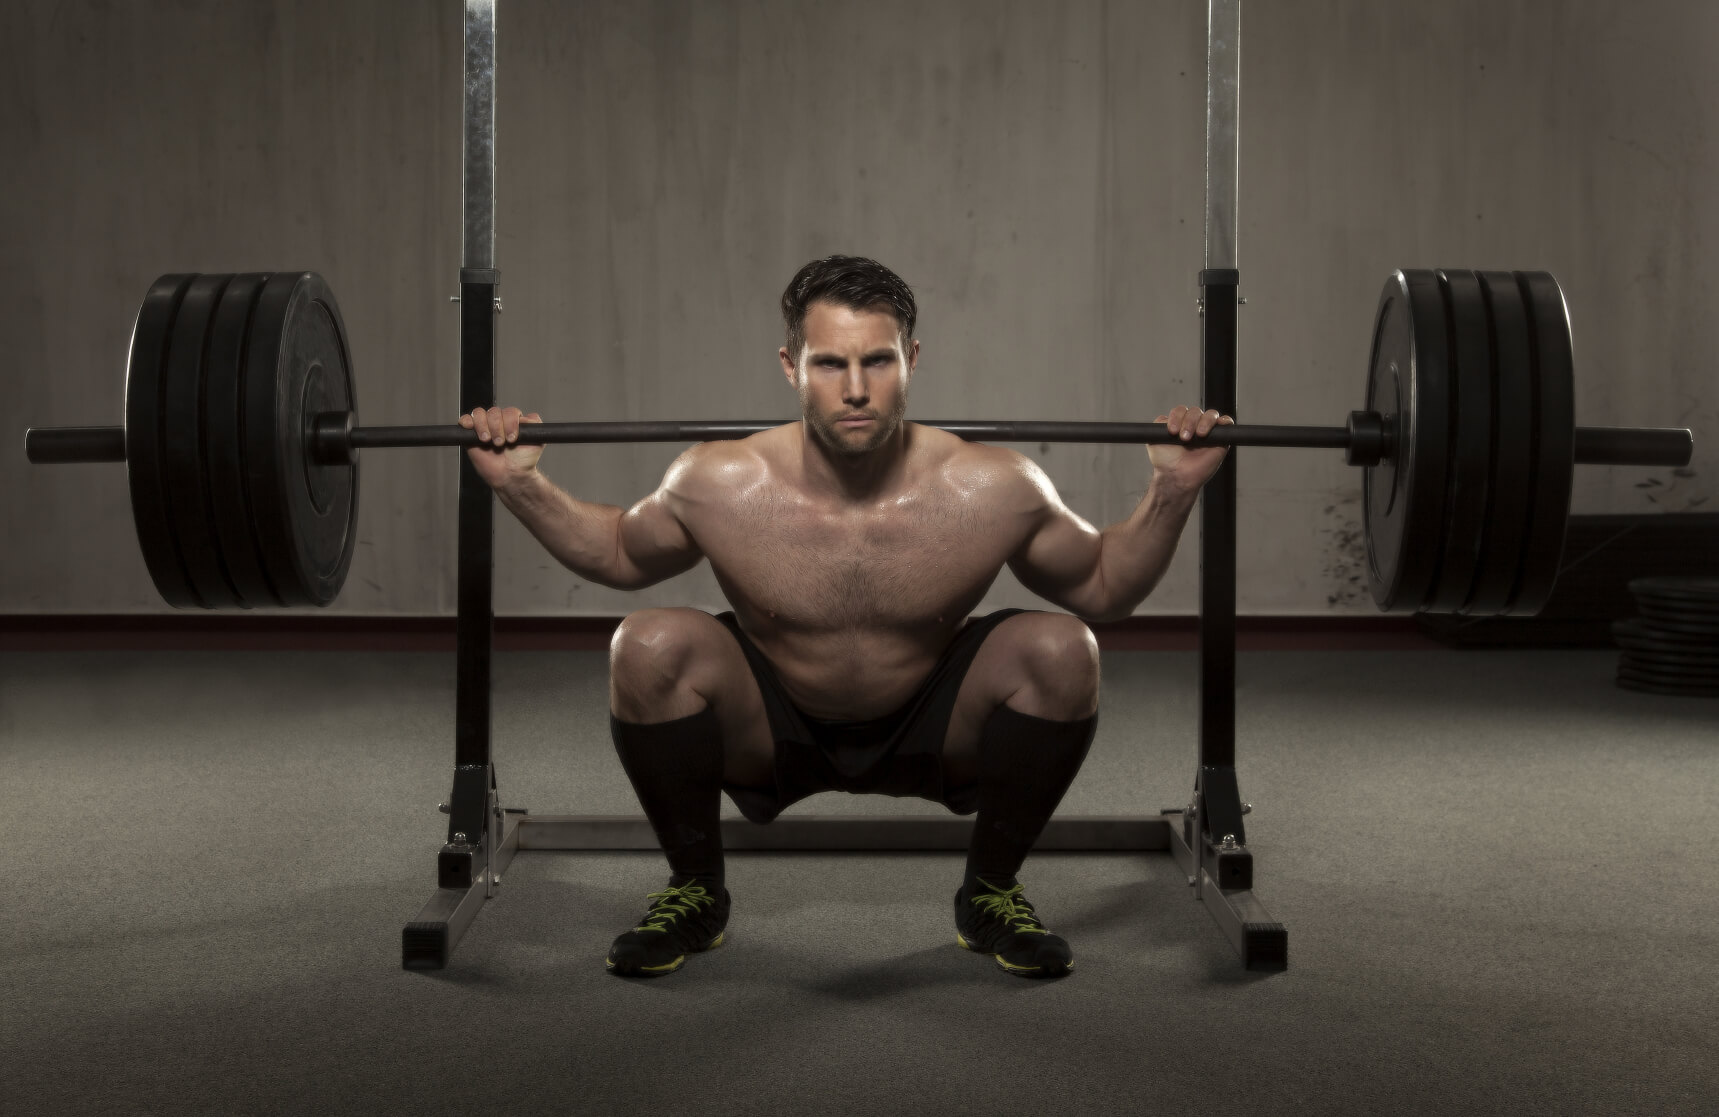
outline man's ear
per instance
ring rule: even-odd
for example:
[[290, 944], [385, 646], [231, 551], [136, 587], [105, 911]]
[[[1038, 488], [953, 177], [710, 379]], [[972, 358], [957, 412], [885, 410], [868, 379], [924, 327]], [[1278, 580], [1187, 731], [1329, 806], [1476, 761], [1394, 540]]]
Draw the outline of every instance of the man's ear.
[[909, 377], [915, 371], [920, 351], [920, 343], [918, 339], [911, 340], [908, 352], [908, 369]]
[[798, 371], [796, 365], [791, 359], [786, 346], [778, 349], [779, 360], [785, 375], [791, 386], [798, 390]]

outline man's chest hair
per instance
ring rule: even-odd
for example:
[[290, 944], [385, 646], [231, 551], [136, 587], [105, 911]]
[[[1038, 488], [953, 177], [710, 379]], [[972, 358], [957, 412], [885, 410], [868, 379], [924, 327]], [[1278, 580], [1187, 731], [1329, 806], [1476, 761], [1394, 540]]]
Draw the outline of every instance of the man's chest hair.
[[734, 501], [700, 539], [718, 577], [756, 605], [783, 618], [819, 625], [912, 623], [933, 618], [986, 588], [1017, 543], [1007, 519], [955, 492], [932, 490], [904, 499], [836, 509], [784, 493], [751, 493]]

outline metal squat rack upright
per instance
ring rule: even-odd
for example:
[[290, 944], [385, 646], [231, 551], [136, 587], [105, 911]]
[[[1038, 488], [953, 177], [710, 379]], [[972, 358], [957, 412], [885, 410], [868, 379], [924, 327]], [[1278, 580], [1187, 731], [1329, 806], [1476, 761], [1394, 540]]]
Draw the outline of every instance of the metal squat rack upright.
[[[460, 455], [455, 768], [446, 842], [438, 855], [438, 891], [403, 932], [403, 965], [410, 970], [442, 968], [487, 899], [493, 897], [513, 856], [521, 850], [657, 850], [648, 821], [638, 816], [537, 816], [501, 805], [492, 754], [491, 671], [493, 636], [493, 495], [465, 458]], [[1287, 963], [1287, 934], [1255, 898], [1234, 761], [1236, 454], [1205, 487], [1201, 512], [1200, 723], [1199, 767], [1190, 806], [1147, 816], [1053, 816], [1035, 851], [1169, 851], [1249, 969], [1282, 969]], [[495, 145], [495, 0], [465, 0], [463, 265], [460, 272], [461, 410], [494, 403], [499, 275], [494, 257]], [[1206, 269], [1200, 273], [1204, 406], [1235, 415], [1237, 334], [1236, 195], [1240, 0], [1209, 0], [1208, 51]], [[966, 851], [973, 822], [957, 817], [793, 816], [762, 827], [740, 819], [723, 820], [722, 843], [730, 851]]]

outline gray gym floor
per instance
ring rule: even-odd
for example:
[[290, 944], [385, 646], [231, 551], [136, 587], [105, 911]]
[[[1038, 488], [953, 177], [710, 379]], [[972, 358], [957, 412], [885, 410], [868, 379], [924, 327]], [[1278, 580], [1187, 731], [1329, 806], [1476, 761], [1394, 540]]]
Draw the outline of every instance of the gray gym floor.
[[[419, 653], [8, 653], [0, 657], [0, 807], [14, 871], [0, 937], [0, 1104], [8, 1114], [163, 1113], [991, 1114], [1178, 1113], [1711, 1113], [1719, 1093], [1719, 862], [1712, 839], [1719, 798], [1719, 701], [1652, 697], [1615, 689], [1608, 652], [1243, 652], [1238, 697], [1240, 769], [1261, 898], [1290, 931], [1290, 970], [1248, 975], [1166, 855], [1041, 855], [1021, 875], [1046, 922], [1074, 945], [1079, 968], [1056, 984], [1015, 979], [953, 943], [959, 855], [732, 855], [730, 941], [669, 977], [641, 984], [606, 975], [601, 958], [667, 876], [656, 854], [522, 853], [445, 972], [402, 972], [399, 931], [430, 895], [452, 760], [452, 655]], [[607, 741], [601, 654], [502, 653], [495, 668], [497, 758], [506, 802], [542, 813], [634, 813], [629, 789]], [[1100, 734], [1065, 812], [1151, 811], [1185, 803], [1194, 766], [1194, 658], [1188, 653], [1108, 652]], [[932, 804], [823, 794], [795, 812], [936, 812]]]

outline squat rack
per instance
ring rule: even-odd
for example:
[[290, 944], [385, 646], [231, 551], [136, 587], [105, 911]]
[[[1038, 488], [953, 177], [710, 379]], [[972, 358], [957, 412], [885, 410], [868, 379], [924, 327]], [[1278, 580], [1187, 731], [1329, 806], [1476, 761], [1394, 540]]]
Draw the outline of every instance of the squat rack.
[[[1169, 851], [1248, 969], [1283, 969], [1287, 964], [1287, 932], [1253, 895], [1253, 854], [1248, 850], [1235, 768], [1236, 456], [1232, 453], [1202, 492], [1200, 522], [1199, 763], [1190, 804], [1154, 815], [1052, 816], [1034, 851]], [[455, 765], [446, 842], [438, 854], [438, 889], [402, 934], [402, 964], [407, 969], [442, 968], [520, 850], [658, 850], [649, 822], [638, 816], [544, 816], [501, 805], [492, 751], [491, 669], [493, 646], [494, 504], [490, 489], [461, 454], [458, 508]], [[460, 408], [464, 412], [494, 403], [499, 276], [494, 255], [495, 149], [495, 0], [464, 0], [463, 254], [460, 275]], [[1199, 273], [1203, 405], [1237, 414], [1237, 160], [1240, 0], [1208, 0], [1205, 268]], [[781, 817], [764, 827], [739, 818], [722, 820], [722, 845], [730, 851], [966, 851], [973, 821], [958, 817]]]

